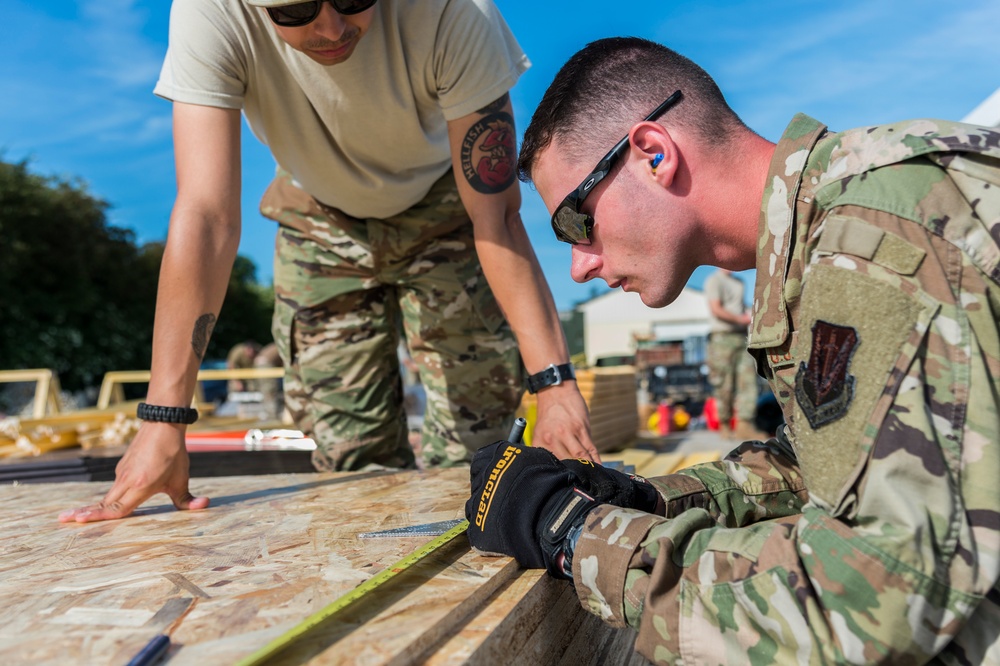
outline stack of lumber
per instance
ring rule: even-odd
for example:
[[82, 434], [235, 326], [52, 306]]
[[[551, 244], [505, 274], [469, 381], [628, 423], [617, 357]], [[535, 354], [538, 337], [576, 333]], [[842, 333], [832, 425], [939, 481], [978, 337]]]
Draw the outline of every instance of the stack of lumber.
[[635, 440], [639, 426], [636, 375], [634, 366], [607, 367], [582, 370], [577, 376], [577, 383], [590, 411], [592, 439], [599, 452], [615, 451], [625, 447]]
[[[639, 427], [639, 412], [637, 394], [635, 366], [616, 366], [604, 368], [581, 369], [576, 371], [577, 384], [590, 412], [591, 438], [599, 452], [619, 450], [629, 445], [635, 440]], [[527, 418], [530, 427], [525, 440], [530, 443], [531, 431], [537, 412], [537, 397], [525, 392], [518, 415]]]
[[120, 446], [129, 442], [137, 431], [139, 423], [134, 417], [135, 404], [117, 406], [112, 409], [95, 409], [64, 413], [40, 418], [24, 419], [10, 417], [0, 420], [0, 458], [36, 456], [56, 450], [77, 447], [88, 449], [97, 447]]
[[647, 478], [651, 478], [668, 475], [682, 469], [706, 462], [716, 461], [723, 457], [723, 451], [704, 451], [687, 453], [673, 452], [660, 452], [654, 449], [629, 448], [623, 451], [602, 456], [602, 461], [606, 466], [610, 463], [619, 462], [631, 473], [635, 473]]

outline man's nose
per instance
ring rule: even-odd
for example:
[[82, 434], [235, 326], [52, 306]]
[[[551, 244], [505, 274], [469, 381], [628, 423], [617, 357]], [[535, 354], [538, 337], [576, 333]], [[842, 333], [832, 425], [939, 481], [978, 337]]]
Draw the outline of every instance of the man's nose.
[[597, 277], [601, 266], [599, 256], [593, 252], [590, 246], [578, 245], [573, 245], [571, 251], [571, 276], [574, 281], [581, 283], [588, 281]]
[[336, 11], [332, 3], [324, 1], [321, 7], [320, 13], [313, 23], [315, 32], [321, 36], [334, 41], [339, 40], [344, 34], [348, 25], [343, 15]]

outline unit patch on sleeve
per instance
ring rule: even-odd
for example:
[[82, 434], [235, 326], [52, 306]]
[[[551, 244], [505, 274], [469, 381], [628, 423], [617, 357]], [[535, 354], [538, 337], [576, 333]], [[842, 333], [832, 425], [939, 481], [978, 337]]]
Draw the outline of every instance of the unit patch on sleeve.
[[812, 327], [812, 341], [809, 360], [800, 364], [795, 380], [795, 394], [799, 405], [814, 430], [841, 417], [846, 413], [854, 395], [855, 377], [849, 373], [850, 362], [859, 341], [856, 329], [817, 320]]

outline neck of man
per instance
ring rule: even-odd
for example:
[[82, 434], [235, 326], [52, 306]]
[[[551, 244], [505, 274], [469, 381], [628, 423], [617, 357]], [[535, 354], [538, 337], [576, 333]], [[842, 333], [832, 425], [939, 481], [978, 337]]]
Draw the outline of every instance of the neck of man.
[[771, 161], [776, 145], [747, 130], [723, 147], [713, 147], [703, 153], [703, 163], [698, 177], [693, 180], [701, 185], [698, 198], [704, 225], [711, 238], [711, 243], [706, 243], [705, 248], [709, 255], [705, 263], [734, 271], [750, 270], [756, 266], [757, 243], [761, 205]]

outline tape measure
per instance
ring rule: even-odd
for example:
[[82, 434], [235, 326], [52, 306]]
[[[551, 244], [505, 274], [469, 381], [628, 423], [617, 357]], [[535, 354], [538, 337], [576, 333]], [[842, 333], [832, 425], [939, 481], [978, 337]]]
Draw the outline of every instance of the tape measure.
[[363, 539], [382, 538], [432, 536], [439, 536], [444, 534], [453, 528], [463, 523], [468, 524], [465, 519], [455, 519], [421, 524], [378, 531], [360, 533], [356, 536]]
[[275, 639], [256, 652], [237, 662], [237, 666], [256, 666], [264, 663], [291, 645], [302, 636], [334, 615], [382, 585], [465, 532], [469, 525], [468, 520], [462, 520], [458, 525], [421, 546], [398, 561], [362, 583], [321, 610], [310, 616], [288, 631]]

